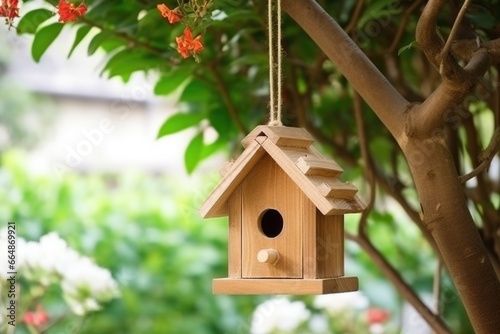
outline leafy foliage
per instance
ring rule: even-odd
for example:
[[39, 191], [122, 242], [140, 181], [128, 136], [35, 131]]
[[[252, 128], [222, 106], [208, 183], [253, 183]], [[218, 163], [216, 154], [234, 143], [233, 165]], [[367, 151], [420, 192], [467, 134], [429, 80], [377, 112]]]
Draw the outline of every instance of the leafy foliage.
[[[225, 221], [202, 221], [199, 217], [196, 208], [201, 197], [178, 191], [183, 189], [174, 178], [164, 178], [158, 179], [135, 175], [120, 177], [82, 176], [67, 177], [60, 181], [53, 177], [28, 175], [22, 168], [23, 160], [18, 154], [11, 152], [3, 156], [0, 177], [1, 188], [9, 190], [0, 193], [0, 200], [4, 203], [0, 212], [0, 219], [17, 221], [18, 235], [32, 241], [51, 231], [56, 231], [73, 247], [83, 254], [92, 256], [99, 265], [110, 269], [120, 285], [121, 297], [107, 305], [104, 311], [91, 314], [83, 319], [68, 318], [51, 329], [49, 333], [58, 333], [81, 326], [82, 333], [213, 333], [236, 332], [237, 327], [246, 322], [259, 299], [250, 297], [220, 297], [211, 295], [211, 278], [225, 276], [227, 259], [227, 231]], [[57, 297], [58, 291], [49, 292], [49, 298], [43, 301], [46, 310], [52, 316], [57, 316], [65, 307]]]

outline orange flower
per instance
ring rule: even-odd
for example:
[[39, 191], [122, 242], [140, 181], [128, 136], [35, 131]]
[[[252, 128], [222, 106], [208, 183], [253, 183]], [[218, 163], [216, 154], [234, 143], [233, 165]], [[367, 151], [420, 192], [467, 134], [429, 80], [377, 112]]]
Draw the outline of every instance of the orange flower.
[[20, 16], [19, 15], [18, 0], [2, 0], [0, 7], [0, 17], [5, 17], [7, 21], [8, 24], [11, 24], [13, 19]]
[[73, 22], [77, 20], [77, 19], [85, 14], [87, 10], [87, 6], [83, 3], [77, 6], [73, 3], [64, 0], [60, 0], [58, 7], [58, 14], [60, 15], [59, 20], [61, 22]]
[[193, 34], [190, 28], [185, 28], [183, 36], [176, 37], [177, 46], [177, 50], [181, 55], [184, 59], [188, 58], [191, 53], [195, 55], [200, 52], [204, 49], [204, 47], [201, 41], [202, 36], [200, 35], [193, 39]]
[[181, 21], [181, 19], [179, 15], [173, 10], [169, 9], [165, 4], [158, 4], [157, 7], [163, 17], [167, 19], [170, 24], [173, 24], [177, 22]]
[[371, 308], [366, 311], [366, 319], [369, 324], [382, 323], [386, 322], [389, 318], [390, 316], [389, 312], [386, 311], [382, 309], [374, 307]]
[[28, 325], [34, 326], [37, 327], [41, 327], [45, 325], [49, 320], [49, 316], [45, 311], [41, 305], [38, 305], [36, 311], [34, 312], [29, 311], [25, 313], [23, 321]]

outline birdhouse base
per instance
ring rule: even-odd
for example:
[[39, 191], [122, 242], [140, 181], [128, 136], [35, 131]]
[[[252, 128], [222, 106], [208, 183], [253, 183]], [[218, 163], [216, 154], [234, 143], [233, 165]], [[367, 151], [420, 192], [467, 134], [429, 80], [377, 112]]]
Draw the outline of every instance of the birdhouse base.
[[214, 294], [247, 295], [275, 294], [284, 295], [315, 295], [356, 291], [358, 290], [358, 277], [345, 277], [341, 277], [318, 279], [246, 279], [222, 278], [213, 280], [212, 290]]

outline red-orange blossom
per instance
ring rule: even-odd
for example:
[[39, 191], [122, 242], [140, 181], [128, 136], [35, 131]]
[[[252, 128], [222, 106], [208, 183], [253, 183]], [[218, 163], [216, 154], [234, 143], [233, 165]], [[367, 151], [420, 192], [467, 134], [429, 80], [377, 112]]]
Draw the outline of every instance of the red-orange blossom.
[[83, 3], [77, 6], [73, 3], [63, 0], [61, 0], [58, 5], [58, 14], [60, 15], [59, 20], [61, 22], [73, 22], [77, 20], [77, 19], [85, 14], [87, 10], [87, 6]]
[[183, 35], [179, 37], [176, 37], [177, 47], [177, 51], [181, 54], [184, 59], [188, 58], [191, 53], [194, 55], [202, 51], [204, 47], [201, 41], [202, 36], [199, 35], [193, 39], [193, 35], [191, 30], [188, 26], [184, 31]]

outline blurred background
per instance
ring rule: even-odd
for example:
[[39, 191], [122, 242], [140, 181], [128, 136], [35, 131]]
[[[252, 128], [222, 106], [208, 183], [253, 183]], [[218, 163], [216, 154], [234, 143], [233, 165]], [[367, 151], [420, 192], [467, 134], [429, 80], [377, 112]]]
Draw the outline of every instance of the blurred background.
[[[157, 134], [165, 120], [180, 110], [178, 90], [159, 98], [154, 91], [158, 77], [135, 72], [126, 84], [119, 78], [104, 78], [101, 72], [106, 60], [106, 52], [98, 51], [91, 57], [87, 56], [88, 41], [76, 48], [71, 58], [66, 58], [76, 31], [66, 28], [37, 64], [31, 58], [32, 36], [17, 35], [0, 26], [0, 107], [0, 221], [16, 221], [19, 237], [33, 242], [54, 231], [73, 249], [83, 256], [91, 258], [99, 266], [109, 270], [119, 289], [119, 295], [101, 304], [101, 309], [80, 315], [69, 312], [67, 300], [61, 297], [61, 287], [55, 284], [36, 296], [34, 305], [44, 305], [40, 312], [50, 317], [39, 326], [26, 326], [26, 318], [20, 319], [16, 333], [68, 333], [334, 333], [432, 333], [424, 320], [406, 303], [363, 251], [354, 243], [346, 242], [346, 275], [359, 276], [361, 292], [320, 298], [310, 297], [271, 298], [266, 296], [212, 296], [211, 279], [227, 275], [227, 219], [202, 220], [196, 210], [219, 180], [218, 170], [235, 150], [234, 144], [226, 143], [227, 148], [200, 163], [192, 174], [186, 172], [185, 151], [197, 130], [192, 128], [158, 139]], [[432, 285], [436, 262], [431, 250], [415, 226], [407, 223], [408, 219], [403, 211], [392, 199], [382, 196], [370, 218], [370, 238], [418, 294], [433, 308]], [[463, 322], [463, 310], [450, 282], [444, 277], [442, 283], [442, 295], [448, 298], [445, 313], [448, 323], [465, 334], [470, 330]], [[357, 185], [366, 200], [369, 188], [362, 177], [362, 167], [345, 170], [347, 178]], [[373, 144], [380, 160], [385, 160], [387, 142], [374, 140]], [[351, 215], [346, 220], [347, 230], [356, 230], [359, 216]], [[216, 138], [216, 132], [205, 125], [204, 138], [209, 142]], [[35, 291], [28, 281], [26, 294]], [[19, 312], [36, 312], [23, 306]], [[407, 193], [410, 201], [415, 199], [414, 193]]]

